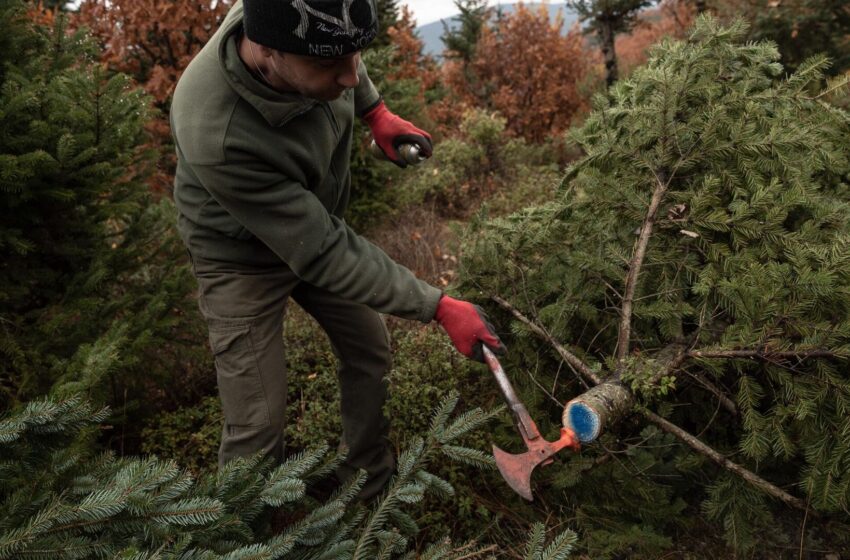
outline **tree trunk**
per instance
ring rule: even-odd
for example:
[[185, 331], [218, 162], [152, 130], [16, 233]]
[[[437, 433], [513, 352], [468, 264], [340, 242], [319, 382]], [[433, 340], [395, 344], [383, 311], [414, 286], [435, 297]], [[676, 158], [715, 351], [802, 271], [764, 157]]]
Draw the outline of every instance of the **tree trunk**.
[[[633, 392], [621, 382], [621, 372], [615, 372], [613, 376], [568, 402], [563, 411], [562, 420], [563, 425], [573, 430], [581, 442], [594, 441], [607, 427], [619, 423], [621, 419], [631, 412], [636, 401]], [[651, 374], [650, 384], [658, 383], [661, 378], [672, 373], [680, 367], [687, 355], [687, 344], [679, 343], [672, 343], [659, 351], [655, 358], [657, 362], [657, 369]]]
[[618, 80], [618, 67], [615, 49], [615, 35], [612, 22], [604, 20], [600, 20], [598, 33], [601, 43], [601, 48], [605, 62], [606, 74], [606, 83], [609, 88]]
[[563, 426], [571, 428], [582, 443], [593, 441], [600, 435], [603, 428], [616, 423], [629, 412], [634, 402], [633, 394], [617, 380], [604, 382], [592, 388], [569, 402], [563, 409], [562, 422]]

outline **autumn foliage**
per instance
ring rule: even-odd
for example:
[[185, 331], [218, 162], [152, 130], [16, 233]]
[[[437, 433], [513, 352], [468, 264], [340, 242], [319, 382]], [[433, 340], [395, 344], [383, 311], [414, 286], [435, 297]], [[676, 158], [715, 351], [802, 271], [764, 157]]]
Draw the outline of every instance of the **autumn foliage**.
[[55, 10], [49, 6], [45, 5], [42, 0], [37, 1], [28, 5], [27, 13], [27, 17], [37, 25], [47, 27], [52, 27], [55, 19]]
[[416, 33], [416, 22], [408, 5], [403, 5], [401, 11], [400, 16], [397, 22], [387, 30], [393, 52], [391, 59], [391, 66], [386, 74], [389, 80], [410, 79], [416, 79], [421, 81], [424, 90], [431, 89], [435, 86], [439, 78], [436, 69], [436, 62], [430, 57], [423, 54], [423, 43]]
[[467, 65], [461, 60], [448, 60], [443, 67], [443, 82], [451, 93], [437, 108], [438, 120], [445, 123], [472, 105], [496, 111], [507, 119], [506, 132], [536, 143], [560, 134], [569, 127], [574, 117], [586, 107], [586, 99], [580, 92], [581, 83], [588, 77], [594, 56], [585, 49], [582, 35], [576, 27], [563, 36], [563, 18], [550, 21], [546, 7], [534, 11], [520, 4], [516, 12], [504, 16], [496, 23], [483, 29], [471, 62]]

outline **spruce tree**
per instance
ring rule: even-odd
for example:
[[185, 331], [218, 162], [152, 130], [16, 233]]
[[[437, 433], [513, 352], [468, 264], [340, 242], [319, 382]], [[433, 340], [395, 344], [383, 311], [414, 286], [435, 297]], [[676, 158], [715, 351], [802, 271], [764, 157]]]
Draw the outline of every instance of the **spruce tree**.
[[[475, 222], [463, 254], [465, 290], [501, 297], [505, 323], [518, 316], [506, 341], [515, 359], [532, 358], [543, 348], [554, 348], [575, 374], [537, 378], [542, 385], [560, 384], [562, 401], [581, 394], [593, 383], [614, 381], [637, 399], [629, 410], [644, 416], [607, 426], [599, 444], [592, 443], [562, 471], [549, 471], [555, 488], [570, 488], [566, 504], [589, 530], [589, 547], [605, 554], [650, 541], [661, 549], [673, 526], [688, 525], [686, 512], [702, 513], [725, 530], [729, 543], [746, 550], [761, 542], [781, 543], [785, 533], [765, 530], [776, 525], [775, 514], [807, 516], [804, 538], [814, 535], [847, 546], [850, 498], [850, 376], [847, 369], [850, 343], [850, 114], [826, 103], [817, 89], [830, 62], [823, 56], [811, 58], [787, 76], [774, 43], [745, 43], [747, 28], [741, 21], [727, 28], [702, 15], [687, 41], [666, 41], [655, 49], [647, 65], [594, 100], [594, 111], [572, 136], [587, 155], [571, 166], [549, 204], [525, 209], [507, 218]], [[847, 85], [847, 77], [827, 91]], [[615, 460], [623, 452], [630, 462]]]
[[482, 30], [487, 24], [492, 14], [492, 9], [488, 7], [487, 0], [456, 0], [455, 5], [460, 13], [455, 17], [456, 23], [454, 29], [443, 20], [443, 32], [441, 39], [444, 45], [444, 57], [458, 59], [466, 65], [470, 63], [474, 56], [476, 46]]
[[391, 45], [391, 40], [387, 30], [398, 22], [399, 12], [397, 0], [377, 0], [376, 4], [379, 28], [379, 34], [371, 44], [373, 48], [385, 47]]
[[[444, 45], [443, 55], [446, 60], [444, 64], [444, 73], [455, 77], [448, 82], [459, 81], [462, 85], [463, 91], [471, 94], [472, 101], [480, 105], [487, 103], [492, 93], [487, 84], [483, 82], [474, 67], [479, 40], [483, 31], [490, 24], [495, 11], [487, 5], [487, 0], [456, 0], [455, 5], [460, 14], [454, 17], [453, 27], [443, 20], [443, 32], [441, 39]], [[452, 105], [452, 110], [456, 112], [456, 108]]]

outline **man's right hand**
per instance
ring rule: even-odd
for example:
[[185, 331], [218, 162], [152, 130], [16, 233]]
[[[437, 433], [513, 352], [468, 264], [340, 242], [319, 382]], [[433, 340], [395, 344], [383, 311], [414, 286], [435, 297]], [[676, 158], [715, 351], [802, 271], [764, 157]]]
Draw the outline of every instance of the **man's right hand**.
[[484, 310], [479, 306], [443, 295], [439, 301], [434, 319], [442, 326], [449, 336], [456, 349], [466, 356], [484, 363], [482, 344], [486, 344], [494, 353], [505, 354], [505, 348], [495, 331]]

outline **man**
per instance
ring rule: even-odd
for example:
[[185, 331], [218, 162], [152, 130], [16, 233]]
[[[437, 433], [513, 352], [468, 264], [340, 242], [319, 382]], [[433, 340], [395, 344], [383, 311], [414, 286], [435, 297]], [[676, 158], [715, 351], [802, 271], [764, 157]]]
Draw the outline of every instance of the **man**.
[[349, 200], [349, 164], [354, 115], [360, 115], [371, 128], [374, 139], [393, 162], [405, 165], [396, 149], [403, 143], [416, 143], [427, 157], [431, 155], [430, 135], [388, 111], [360, 59], [360, 52], [377, 34], [377, 12], [373, 0], [247, 0], [235, 4], [216, 33], [186, 69], [176, 89], [170, 114], [178, 158], [174, 195], [179, 212], [178, 229], [188, 249], [199, 286], [199, 304], [208, 325], [225, 419], [218, 463], [261, 451], [279, 461], [283, 459], [286, 388], [282, 319], [289, 297], [313, 316], [328, 335], [339, 363], [343, 443], [349, 448], [346, 461], [337, 474], [343, 478], [362, 467], [370, 474], [360, 498], [375, 496], [392, 475], [395, 460], [386, 443], [387, 422], [382, 413], [390, 355], [387, 331], [378, 311], [424, 322], [438, 320], [460, 352], [480, 360], [482, 343], [499, 352], [502, 345], [479, 307], [442, 295], [349, 228], [342, 217]]

